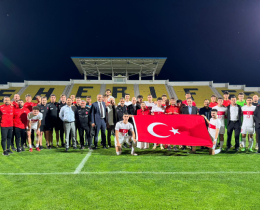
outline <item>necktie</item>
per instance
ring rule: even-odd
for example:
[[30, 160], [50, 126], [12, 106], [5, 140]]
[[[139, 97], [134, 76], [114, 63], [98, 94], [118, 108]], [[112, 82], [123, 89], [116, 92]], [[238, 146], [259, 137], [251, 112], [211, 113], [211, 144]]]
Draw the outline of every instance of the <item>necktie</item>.
[[101, 118], [103, 118], [103, 111], [101, 103], [100, 104], [100, 108], [101, 114]]

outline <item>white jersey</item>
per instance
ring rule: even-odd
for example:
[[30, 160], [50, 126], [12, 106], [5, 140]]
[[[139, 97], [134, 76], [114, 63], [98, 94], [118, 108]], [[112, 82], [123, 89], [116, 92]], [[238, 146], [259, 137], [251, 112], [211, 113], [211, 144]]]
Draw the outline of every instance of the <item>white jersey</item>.
[[256, 106], [250, 106], [244, 105], [246, 106], [241, 107], [243, 115], [243, 122], [242, 126], [244, 126], [253, 127], [254, 125], [254, 119], [253, 119], [255, 108], [256, 110]]
[[[128, 106], [132, 104], [132, 102], [130, 101], [126, 102], [126, 100], [124, 104], [126, 106]], [[120, 101], [118, 104], [119, 105], [121, 105]]]
[[218, 115], [218, 119], [221, 121], [221, 125], [224, 126], [225, 124], [224, 119], [225, 121], [225, 116], [227, 112], [227, 107], [221, 107], [215, 106], [211, 109], [217, 109], [218, 110], [217, 115]]
[[148, 109], [151, 110], [153, 106], [156, 106], [153, 101], [152, 103], [151, 101], [151, 103], [147, 101], [144, 101], [145, 104]]
[[129, 122], [126, 124], [122, 121], [120, 121], [116, 123], [115, 130], [118, 131], [119, 131], [119, 138], [120, 138], [124, 137], [128, 135], [128, 131], [133, 131], [133, 125], [130, 123]]
[[156, 115], [160, 114], [164, 114], [165, 110], [165, 109], [162, 105], [161, 107], [155, 106], [153, 106], [151, 110], [151, 112], [155, 114]]
[[36, 129], [38, 128], [38, 124], [39, 120], [42, 120], [43, 114], [39, 112], [38, 115], [34, 116], [32, 112], [30, 112], [29, 114], [28, 112], [27, 118], [30, 122], [31, 120], [31, 129], [37, 130]]
[[208, 128], [208, 130], [212, 138], [215, 139], [216, 131], [217, 127], [219, 130], [221, 126], [221, 122], [220, 119], [215, 119], [211, 118], [210, 121]]

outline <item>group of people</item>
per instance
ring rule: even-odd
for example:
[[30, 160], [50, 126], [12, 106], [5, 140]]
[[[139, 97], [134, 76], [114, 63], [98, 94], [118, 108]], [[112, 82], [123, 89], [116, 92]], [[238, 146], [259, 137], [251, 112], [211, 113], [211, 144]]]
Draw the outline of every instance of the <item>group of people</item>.
[[[114, 141], [117, 156], [121, 154], [122, 148], [131, 147], [131, 155], [137, 155], [134, 148], [148, 149], [150, 145], [148, 142], [136, 142], [133, 115], [158, 115], [163, 114], [170, 115], [179, 114], [200, 115], [205, 118], [205, 122], [214, 146], [208, 150], [210, 154], [217, 154], [223, 150], [225, 129], [227, 129], [227, 141], [226, 150], [228, 151], [232, 148], [231, 141], [233, 130], [235, 134], [235, 150], [238, 151], [241, 146], [241, 151], [246, 151], [246, 135], [248, 135], [248, 150], [253, 152], [253, 136], [256, 130], [256, 143], [255, 147], [259, 154], [258, 139], [260, 135], [260, 108], [257, 95], [244, 99], [244, 93], [238, 93], [238, 101], [234, 95], [230, 96], [228, 92], [224, 92], [223, 98], [212, 95], [210, 101], [206, 98], [204, 102], [204, 107], [198, 109], [192, 97], [190, 92], [186, 92], [184, 101], [173, 98], [168, 99], [166, 94], [159, 97], [154, 101], [152, 95], [147, 95], [147, 101], [145, 101], [142, 95], [130, 98], [130, 94], [125, 94], [125, 98], [121, 98], [118, 104], [115, 103], [115, 99], [111, 94], [111, 90], [107, 89], [104, 95], [101, 94], [97, 95], [97, 101], [93, 103], [90, 95], [84, 100], [72, 94], [68, 99], [65, 94], [60, 96], [59, 103], [54, 93], [50, 97], [50, 102], [47, 103], [47, 97], [35, 96], [37, 103], [32, 102], [32, 96], [27, 94], [24, 102], [16, 93], [12, 102], [10, 97], [4, 97], [4, 105], [0, 105], [1, 129], [1, 143], [3, 150], [3, 155], [8, 155], [15, 151], [20, 152], [25, 151], [25, 148], [29, 147], [29, 152], [33, 152], [33, 148], [40, 152], [43, 149], [42, 140], [44, 136], [46, 140], [46, 148], [50, 150], [53, 146], [53, 132], [56, 132], [56, 137], [57, 147], [64, 147], [67, 152], [70, 147], [84, 149], [94, 150], [98, 148], [99, 133], [101, 130], [101, 145], [104, 150], [112, 146], [111, 141], [111, 135], [115, 136]], [[160, 149], [178, 150], [177, 145], [164, 145], [160, 144]], [[196, 147], [191, 147], [191, 153], [196, 153]], [[185, 146], [178, 146], [183, 150], [188, 148]], [[153, 144], [153, 149], [157, 148], [158, 144]], [[78, 132], [80, 141], [77, 141]], [[218, 150], [214, 149], [219, 146]]]

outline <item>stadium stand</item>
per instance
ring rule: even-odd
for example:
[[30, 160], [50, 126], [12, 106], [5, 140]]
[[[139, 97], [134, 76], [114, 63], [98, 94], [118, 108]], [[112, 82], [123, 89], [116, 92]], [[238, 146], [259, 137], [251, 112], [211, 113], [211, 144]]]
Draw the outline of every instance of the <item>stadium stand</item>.
[[67, 96], [74, 95], [77, 97], [82, 97], [80, 98], [84, 99], [88, 96], [92, 96], [91, 97], [94, 103], [95, 100], [96, 102], [96, 98], [99, 93], [100, 93], [100, 89], [101, 85], [99, 84], [74, 84], [71, 91]]
[[130, 94], [130, 96], [131, 98], [135, 96], [134, 91], [134, 85], [132, 84], [127, 85], [125, 84], [120, 85], [118, 84], [107, 84], [106, 87], [106, 89], [111, 89], [112, 93], [112, 96], [116, 99], [116, 103], [119, 103], [119, 99], [122, 97], [126, 97], [125, 96], [126, 93]]
[[211, 95], [214, 94], [214, 93], [209, 86], [174, 86], [174, 89], [177, 95], [178, 99], [185, 100], [185, 92], [190, 92], [194, 100], [195, 101], [198, 108], [203, 107], [203, 103], [205, 99], [209, 99], [210, 100]]
[[21, 96], [21, 99], [25, 100], [25, 96], [26, 94], [30, 94], [32, 96], [33, 102], [36, 102], [35, 96], [38, 95], [42, 96], [46, 96], [48, 99], [49, 102], [50, 96], [51, 94], [55, 94], [57, 98], [58, 101], [60, 97], [60, 96], [63, 92], [66, 86], [64, 85], [29, 85], [24, 91]]
[[0, 105], [4, 104], [3, 103], [3, 98], [6, 96], [8, 96], [12, 99], [16, 93], [18, 93], [21, 88], [22, 87], [9, 87], [11, 88], [4, 89], [0, 89]]
[[155, 99], [162, 96], [164, 94], [168, 95], [167, 96], [168, 99], [169, 97], [169, 95], [167, 90], [165, 86], [166, 85], [160, 84], [149, 85], [145, 84], [139, 84], [139, 89], [140, 95], [143, 95], [145, 101], [147, 97], [147, 95], [151, 94]]

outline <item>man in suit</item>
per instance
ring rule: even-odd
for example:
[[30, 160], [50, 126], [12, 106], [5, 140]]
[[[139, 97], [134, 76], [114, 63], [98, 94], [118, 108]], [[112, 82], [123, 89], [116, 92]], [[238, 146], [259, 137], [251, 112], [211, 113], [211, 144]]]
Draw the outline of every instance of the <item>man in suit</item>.
[[111, 147], [111, 134], [114, 133], [115, 133], [115, 126], [117, 122], [117, 115], [115, 101], [114, 97], [110, 97], [110, 102], [108, 106], [107, 107], [108, 116], [107, 127], [107, 137], [108, 147]]
[[[254, 120], [255, 124], [256, 136], [257, 137], [256, 142], [259, 146], [260, 144], [260, 137], [259, 139], [260, 135], [260, 106], [258, 106], [260, 105], [256, 106], [256, 108], [254, 112]], [[257, 151], [256, 153], [260, 154], [260, 146], [259, 148], [258, 146]]]
[[239, 151], [239, 134], [240, 136], [242, 122], [241, 121], [241, 112], [242, 114], [241, 106], [236, 103], [236, 98], [233, 94], [233, 96], [231, 96], [231, 103], [227, 108], [227, 132], [228, 136], [227, 143], [227, 151], [230, 151], [231, 143], [231, 141], [233, 130], [235, 130], [235, 150], [238, 151]]
[[98, 139], [99, 130], [101, 129], [101, 142], [104, 149], [107, 149], [106, 144], [106, 133], [105, 135], [106, 130], [107, 116], [107, 111], [106, 107], [105, 102], [101, 101], [103, 100], [103, 96], [100, 94], [98, 95], [97, 96], [97, 102], [94, 102], [91, 107], [90, 114], [91, 112], [91, 124], [94, 129], [95, 127], [94, 149], [97, 149]]
[[129, 120], [130, 123], [133, 124], [133, 121], [132, 116], [137, 115], [137, 110], [140, 109], [141, 109], [141, 108], [140, 104], [137, 104], [137, 100], [134, 96], [132, 99], [132, 104], [127, 107], [127, 111], [130, 117]]
[[[193, 114], [198, 115], [198, 108], [195, 106], [193, 106], [193, 102], [191, 97], [189, 98], [187, 98], [187, 106], [183, 107], [182, 110], [182, 114], [189, 114], [189, 115]], [[192, 149], [191, 153], [196, 153], [196, 146], [193, 146]], [[186, 149], [186, 146], [183, 146], [183, 150]]]

